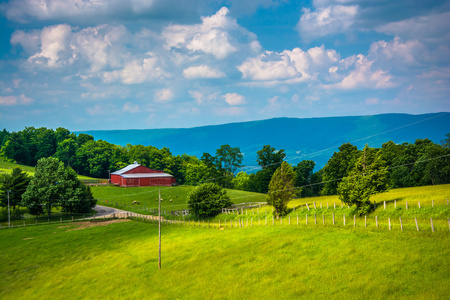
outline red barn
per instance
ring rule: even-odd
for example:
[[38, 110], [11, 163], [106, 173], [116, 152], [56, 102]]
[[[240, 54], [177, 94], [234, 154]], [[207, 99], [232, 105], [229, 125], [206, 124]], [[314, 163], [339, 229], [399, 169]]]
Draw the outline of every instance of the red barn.
[[171, 175], [158, 170], [154, 170], [141, 165], [136, 162], [135, 163], [115, 172], [111, 173], [111, 183], [118, 185], [122, 187], [132, 187], [155, 186], [171, 186], [176, 184], [176, 179]]

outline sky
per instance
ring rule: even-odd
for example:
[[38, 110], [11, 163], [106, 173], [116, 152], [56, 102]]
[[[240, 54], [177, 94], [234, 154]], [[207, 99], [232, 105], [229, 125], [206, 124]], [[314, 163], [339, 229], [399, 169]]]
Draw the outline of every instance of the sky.
[[0, 3], [0, 127], [12, 131], [22, 130], [27, 126], [54, 128], [63, 127], [72, 131], [120, 129], [183, 128], [284, 117], [304, 118], [402, 113], [417, 114], [450, 111], [450, 1], [436, 0], [419, 1], [407, 0], [324, 0], [302, 1], [276, 0], [129, 0], [13, 0]]

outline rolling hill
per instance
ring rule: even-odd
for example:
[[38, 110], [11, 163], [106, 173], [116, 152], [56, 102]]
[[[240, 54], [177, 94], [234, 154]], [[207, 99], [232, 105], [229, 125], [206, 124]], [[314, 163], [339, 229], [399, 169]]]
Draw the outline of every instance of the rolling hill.
[[214, 154], [216, 149], [225, 144], [240, 148], [245, 157], [244, 162], [246, 166], [243, 170], [251, 171], [255, 169], [256, 163], [256, 152], [268, 144], [277, 149], [285, 149], [288, 161], [295, 164], [304, 159], [316, 161], [316, 171], [323, 166], [340, 145], [349, 142], [361, 148], [366, 144], [372, 147], [379, 147], [390, 139], [396, 143], [413, 142], [417, 139], [427, 138], [437, 143], [444, 139], [445, 135], [450, 132], [450, 113], [438, 113], [417, 115], [401, 114], [386, 114], [367, 116], [334, 117], [318, 118], [279, 118], [256, 121], [190, 128], [168, 129], [118, 130], [101, 130], [82, 131], [93, 136], [97, 140], [101, 139], [117, 145], [135, 144], [150, 145], [158, 148], [167, 147], [176, 155], [184, 153], [201, 157], [204, 152]]

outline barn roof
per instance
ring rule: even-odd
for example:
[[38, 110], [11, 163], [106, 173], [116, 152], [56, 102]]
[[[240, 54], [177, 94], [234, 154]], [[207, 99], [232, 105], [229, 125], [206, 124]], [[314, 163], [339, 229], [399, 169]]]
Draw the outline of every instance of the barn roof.
[[173, 176], [167, 173], [136, 173], [134, 174], [122, 174], [121, 177], [126, 178], [154, 178], [169, 177], [173, 177]]
[[137, 167], [142, 166], [139, 163], [135, 162], [133, 163], [135, 164], [131, 164], [126, 167], [123, 168], [119, 170], [112, 173], [110, 174], [113, 175], [122, 175], [122, 174], [127, 172]]

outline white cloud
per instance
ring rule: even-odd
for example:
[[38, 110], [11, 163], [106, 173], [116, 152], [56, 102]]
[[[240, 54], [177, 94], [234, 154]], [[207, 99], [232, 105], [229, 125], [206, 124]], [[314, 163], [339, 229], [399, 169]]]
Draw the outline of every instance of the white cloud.
[[125, 112], [136, 113], [140, 112], [140, 108], [139, 105], [131, 103], [132, 102], [126, 102], [123, 106], [122, 110]]
[[173, 99], [174, 95], [171, 89], [161, 89], [157, 91], [156, 92], [154, 98], [155, 101], [158, 102], [167, 102]]
[[35, 101], [31, 98], [27, 97], [23, 94], [22, 94], [18, 96], [13, 95], [9, 96], [0, 96], [0, 106], [8, 106], [25, 105], [29, 105]]
[[[71, 57], [69, 42], [70, 43], [72, 30], [71, 26], [66, 24], [60, 24], [54, 26], [46, 27], [40, 31], [39, 39], [40, 41], [40, 52], [33, 55], [28, 58], [28, 61], [37, 65], [42, 65], [51, 68], [73, 63], [73, 57]], [[21, 42], [25, 38], [27, 38], [27, 35], [23, 35], [21, 41], [19, 36], [15, 36], [15, 42], [21, 43], [22, 45], [26, 45], [27, 41]]]
[[111, 83], [116, 81], [120, 81], [125, 84], [138, 84], [153, 80], [162, 78], [169, 77], [169, 74], [165, 72], [159, 64], [159, 60], [155, 54], [151, 52], [146, 53], [147, 57], [142, 59], [136, 59], [126, 64], [123, 69], [119, 70], [115, 70], [110, 72], [105, 72], [102, 74], [102, 78], [105, 83]]
[[323, 45], [320, 47], [314, 47], [307, 50], [306, 52], [299, 48], [294, 48], [292, 51], [286, 50], [280, 53], [267, 51], [259, 56], [247, 59], [237, 68], [242, 74], [244, 79], [248, 79], [258, 81], [264, 81], [269, 85], [284, 83], [291, 84], [314, 79], [324, 74], [328, 74], [330, 68], [339, 63], [339, 55], [335, 50], [327, 49]]
[[418, 16], [404, 20], [381, 25], [376, 28], [377, 31], [392, 35], [400, 36], [403, 38], [430, 40], [434, 40], [437, 42], [442, 42], [443, 40], [450, 41], [450, 12], [445, 12], [443, 13], [426, 15], [424, 16]]
[[426, 51], [424, 45], [417, 40], [411, 40], [404, 42], [398, 37], [395, 37], [392, 41], [388, 42], [384, 41], [380, 41], [372, 43], [369, 51], [369, 55], [378, 61], [388, 61], [390, 64], [399, 62], [406, 63], [409, 65], [414, 64], [418, 64], [417, 60], [422, 58]]
[[343, 78], [342, 81], [336, 84], [327, 85], [326, 87], [330, 87], [342, 89], [352, 89], [369, 88], [373, 89], [390, 88], [396, 86], [391, 80], [392, 76], [385, 71], [379, 70], [372, 71], [371, 68], [374, 61], [369, 60], [363, 54], [359, 54], [355, 63], [355, 69], [351, 71], [348, 75]]
[[256, 49], [254, 41], [257, 38], [252, 34], [237, 24], [236, 20], [229, 17], [229, 8], [223, 7], [214, 15], [207, 17], [201, 17], [203, 23], [194, 25], [172, 25], [165, 28], [162, 33], [162, 36], [165, 41], [165, 45], [166, 49], [176, 48], [181, 49], [188, 49], [192, 54], [199, 51], [213, 56], [217, 59], [221, 60], [233, 53], [238, 51], [241, 43], [237, 40], [240, 38], [252, 49]]
[[365, 101], [366, 104], [369, 105], [376, 105], [380, 104], [380, 99], [375, 97], [376, 98], [367, 98]]
[[242, 105], [246, 103], [245, 98], [245, 97], [236, 93], [228, 93], [223, 96], [223, 97], [228, 104], [232, 106], [237, 106]]
[[214, 69], [207, 65], [201, 65], [199, 66], [194, 66], [183, 70], [183, 74], [185, 78], [189, 79], [204, 78], [222, 78], [226, 76], [224, 73], [218, 70]]
[[358, 6], [356, 5], [347, 6], [337, 5], [332, 5], [325, 7], [320, 7], [315, 12], [307, 8], [303, 8], [303, 13], [297, 25], [297, 29], [301, 37], [307, 40], [309, 40], [333, 34], [346, 32], [355, 21], [356, 16], [358, 12]]

